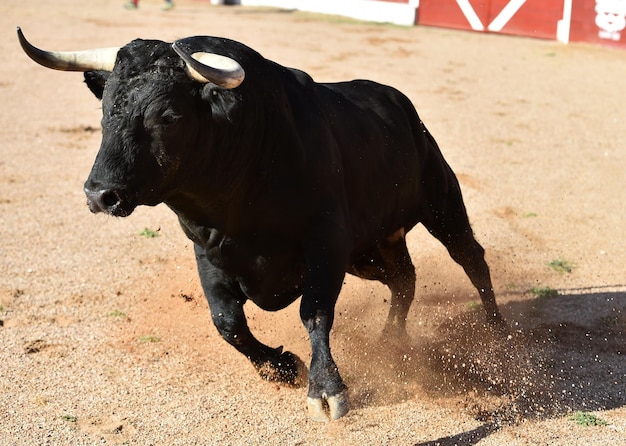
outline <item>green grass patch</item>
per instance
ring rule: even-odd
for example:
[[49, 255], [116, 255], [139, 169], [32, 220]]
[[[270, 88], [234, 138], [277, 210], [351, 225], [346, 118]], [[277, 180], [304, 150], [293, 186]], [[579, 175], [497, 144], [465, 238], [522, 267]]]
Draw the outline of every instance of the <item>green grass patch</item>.
[[599, 318], [598, 323], [608, 334], [612, 335], [616, 335], [622, 333], [626, 331], [626, 319], [623, 315], [619, 316], [615, 315], [610, 315]]
[[156, 231], [150, 229], [146, 227], [137, 235], [143, 236], [147, 238], [154, 238], [159, 236], [158, 230]]
[[577, 411], [570, 416], [569, 419], [577, 424], [581, 426], [606, 426], [608, 423], [604, 420], [591, 413], [587, 412]]
[[127, 316], [126, 313], [123, 312], [118, 310], [114, 310], [108, 314], [108, 316], [115, 317], [125, 318]]
[[549, 287], [535, 287], [528, 290], [532, 295], [538, 299], [543, 299], [555, 297], [559, 295], [558, 291]]
[[481, 310], [482, 306], [480, 302], [476, 301], [472, 301], [467, 304], [467, 309], [472, 312]]
[[494, 142], [501, 144], [503, 144], [509, 147], [513, 146], [518, 141], [514, 139], [506, 139], [496, 138], [498, 139], [494, 139]]
[[70, 422], [74, 423], [77, 422], [77, 417], [72, 415], [67, 414], [60, 417], [64, 421]]
[[530, 218], [537, 217], [538, 215], [537, 213], [531, 212], [526, 212], [522, 214], [522, 218]]
[[548, 300], [555, 297], [559, 295], [558, 291], [549, 287], [541, 287], [537, 286], [526, 291], [533, 295], [535, 299], [531, 301], [531, 307], [530, 305], [529, 315], [536, 317], [540, 316]]
[[547, 264], [550, 268], [557, 272], [562, 273], [571, 273], [573, 269], [573, 264], [570, 262], [562, 258], [558, 258], [558, 259], [553, 260]]
[[141, 336], [138, 338], [139, 342], [144, 343], [156, 343], [160, 341], [160, 338], [156, 336], [152, 335], [143, 335], [145, 336]]

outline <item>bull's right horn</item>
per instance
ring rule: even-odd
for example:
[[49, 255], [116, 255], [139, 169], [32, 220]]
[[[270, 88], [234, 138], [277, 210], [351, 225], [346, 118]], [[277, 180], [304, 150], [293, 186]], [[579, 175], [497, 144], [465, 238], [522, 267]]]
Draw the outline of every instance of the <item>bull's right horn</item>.
[[104, 48], [80, 51], [68, 52], [57, 52], [45, 51], [35, 47], [27, 41], [19, 27], [17, 27], [17, 33], [20, 44], [27, 55], [33, 60], [39, 64], [48, 68], [65, 71], [78, 71], [82, 72], [91, 71], [112, 71], [114, 66], [119, 47], [113, 48]]
[[245, 77], [245, 71], [238, 62], [231, 58], [213, 53], [199, 52], [193, 54], [189, 54], [181, 48], [178, 41], [171, 44], [176, 53], [182, 58], [186, 65], [188, 75], [193, 79], [199, 82], [204, 83], [211, 82], [223, 88], [232, 89], [238, 87], [243, 81]]

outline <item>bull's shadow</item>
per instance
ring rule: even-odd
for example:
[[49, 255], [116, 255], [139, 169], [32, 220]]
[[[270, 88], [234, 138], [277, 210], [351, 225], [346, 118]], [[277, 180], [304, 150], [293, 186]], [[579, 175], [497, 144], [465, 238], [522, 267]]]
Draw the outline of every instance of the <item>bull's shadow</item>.
[[472, 432], [467, 432], [437, 440], [439, 444], [472, 444], [489, 435], [502, 424], [518, 422], [525, 419], [542, 419], [564, 415], [572, 411], [596, 411], [626, 406], [626, 360], [626, 292], [605, 292], [581, 294], [563, 291], [558, 296], [539, 298], [530, 297], [501, 304], [501, 309], [511, 326], [511, 336], [505, 337], [486, 327], [482, 311], [469, 311], [447, 320], [426, 337], [419, 339], [376, 342], [366, 342], [358, 354], [351, 356], [355, 378], [351, 383], [353, 407], [362, 407], [392, 404], [417, 398], [458, 398], [475, 417], [486, 424]]
[[456, 435], [443, 437], [430, 441], [417, 444], [414, 446], [470, 446], [476, 444], [500, 428], [496, 423], [486, 423], [476, 428]]
[[533, 355], [536, 360], [538, 377], [544, 399], [540, 398], [533, 405], [532, 394], [527, 398], [531, 404], [528, 415], [537, 417], [556, 416], [575, 410], [589, 411], [604, 410], [626, 406], [626, 362], [624, 358], [626, 351], [626, 292], [575, 293], [564, 290], [559, 296], [538, 298], [528, 301], [511, 303], [507, 311], [513, 320], [517, 320], [525, 341], [523, 354]]

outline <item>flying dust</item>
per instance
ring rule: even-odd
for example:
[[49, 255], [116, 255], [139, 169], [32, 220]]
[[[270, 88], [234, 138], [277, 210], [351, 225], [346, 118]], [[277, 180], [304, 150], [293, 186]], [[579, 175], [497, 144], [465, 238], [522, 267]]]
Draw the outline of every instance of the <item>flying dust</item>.
[[[504, 315], [515, 314], [517, 320], [509, 317], [510, 333], [502, 333], [487, 326], [482, 309], [448, 311], [444, 305], [419, 308], [424, 303], [416, 303], [408, 319], [410, 338], [381, 336], [378, 327], [362, 326], [337, 328], [336, 347], [340, 349], [340, 365], [350, 390], [353, 407], [384, 406], [415, 399], [425, 399], [444, 405], [452, 405], [493, 426], [518, 423], [530, 419], [542, 419], [565, 414], [575, 410], [600, 410], [626, 404], [626, 367], [622, 358], [626, 347], [626, 294], [618, 293], [609, 297], [602, 295], [576, 296], [580, 307], [583, 301], [588, 310], [575, 313], [580, 321], [567, 317], [559, 319], [559, 314], [567, 314], [567, 307], [575, 304], [570, 296], [558, 296], [543, 304], [539, 315], [531, 299], [505, 303], [502, 307]], [[387, 311], [381, 303], [360, 311], [371, 316]], [[385, 320], [379, 316], [371, 320]], [[430, 298], [434, 301], [445, 299]]]

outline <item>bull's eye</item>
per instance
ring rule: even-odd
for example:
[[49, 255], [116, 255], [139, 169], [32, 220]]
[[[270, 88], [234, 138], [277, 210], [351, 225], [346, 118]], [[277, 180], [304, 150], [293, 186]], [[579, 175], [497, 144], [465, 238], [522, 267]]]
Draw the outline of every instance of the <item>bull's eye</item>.
[[174, 124], [180, 120], [181, 116], [176, 113], [172, 111], [168, 110], [163, 113], [160, 118], [160, 123], [163, 125], [170, 125]]

